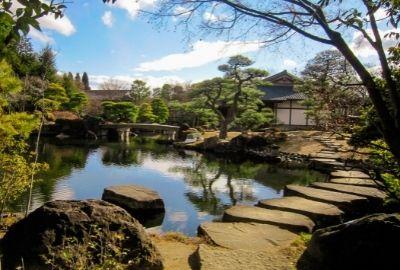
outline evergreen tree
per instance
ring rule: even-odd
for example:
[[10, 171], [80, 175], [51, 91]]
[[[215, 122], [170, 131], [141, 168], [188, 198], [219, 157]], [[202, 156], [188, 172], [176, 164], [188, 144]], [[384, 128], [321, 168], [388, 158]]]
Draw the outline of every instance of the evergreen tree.
[[159, 98], [157, 98], [152, 100], [151, 105], [153, 114], [155, 117], [154, 121], [158, 123], [164, 123], [168, 120], [169, 114], [169, 110], [167, 106], [163, 100]]
[[68, 72], [68, 80], [69, 78], [72, 82], [74, 79], [73, 74], [70, 72]]
[[82, 76], [82, 82], [84, 86], [84, 90], [91, 90], [89, 83], [89, 78], [87, 73], [85, 71]]
[[153, 113], [151, 105], [148, 103], [144, 103], [140, 106], [138, 118], [139, 122], [146, 123], [150, 123], [154, 122], [155, 118], [154, 114]]
[[57, 70], [56, 67], [55, 55], [53, 51], [50, 46], [47, 46], [40, 52], [39, 57], [40, 66], [39, 69], [39, 73], [38, 75], [43, 79], [45, 79], [49, 81], [55, 81], [56, 77]]
[[132, 100], [134, 104], [139, 105], [143, 102], [150, 97], [151, 94], [150, 87], [147, 86], [146, 82], [145, 82], [141, 80], [134, 80], [131, 86], [131, 91], [130, 89], [129, 95]]

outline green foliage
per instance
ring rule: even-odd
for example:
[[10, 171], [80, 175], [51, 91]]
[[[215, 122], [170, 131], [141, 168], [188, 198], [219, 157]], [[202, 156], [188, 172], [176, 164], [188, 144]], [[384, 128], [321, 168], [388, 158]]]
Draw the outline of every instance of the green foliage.
[[52, 111], [57, 110], [62, 108], [62, 104], [66, 103], [70, 100], [69, 99], [64, 88], [60, 84], [56, 83], [50, 83], [44, 92], [44, 100], [40, 99], [37, 102], [37, 107], [40, 107], [42, 111]]
[[253, 61], [246, 57], [239, 55], [230, 58], [227, 64], [219, 66], [219, 70], [225, 73], [224, 78], [215, 78], [203, 81], [194, 85], [191, 94], [194, 104], [199, 108], [206, 108], [211, 110], [218, 116], [220, 125], [220, 138], [225, 139], [227, 135], [228, 128], [236, 119], [239, 115], [248, 110], [258, 111], [258, 107], [263, 105], [261, 98], [264, 94], [262, 91], [258, 90], [258, 85], [266, 84], [260, 80], [268, 75], [266, 71], [247, 67], [253, 64]]
[[139, 261], [129, 260], [127, 258], [130, 251], [124, 247], [125, 236], [123, 232], [112, 232], [108, 229], [92, 226], [88, 236], [83, 242], [73, 237], [66, 238], [62, 244], [62, 247], [55, 247], [50, 250], [50, 254], [44, 257], [46, 263], [53, 269], [65, 269], [88, 270], [105, 270], [112, 269], [116, 270], [135, 269], [135, 265], [140, 263]]
[[330, 129], [340, 127], [349, 124], [348, 114], [357, 115], [365, 102], [366, 96], [364, 88], [357, 84], [358, 80], [356, 76], [355, 72], [340, 52], [333, 50], [327, 50], [319, 53], [312, 59], [307, 64], [302, 74], [304, 80], [302, 84], [298, 86], [298, 91], [306, 95], [306, 99], [303, 104], [308, 107], [306, 113], [314, 122], [317, 126]]
[[9, 44], [13, 41], [18, 41], [22, 33], [24, 35], [28, 34], [30, 27], [32, 27], [40, 31], [40, 26], [38, 20], [45, 15], [53, 15], [56, 19], [63, 16], [63, 11], [66, 7], [63, 2], [57, 3], [53, 1], [49, 2], [45, 2], [38, 0], [18, 1], [18, 7], [14, 9], [16, 1], [10, 0], [0, 1], [0, 11], [1, 9], [0, 18], [0, 50]]
[[9, 102], [10, 96], [22, 90], [22, 82], [15, 76], [13, 71], [10, 65], [4, 60], [3, 59], [0, 63], [0, 109], [1, 111], [1, 107], [5, 107]]
[[138, 116], [138, 110], [137, 106], [136, 106], [130, 102], [116, 102], [106, 101], [102, 103], [103, 111], [103, 118], [106, 120], [114, 122], [121, 122], [132, 123], [136, 122], [136, 120]]
[[168, 105], [170, 113], [170, 121], [179, 124], [188, 124], [194, 126], [205, 126], [215, 128], [218, 124], [219, 120], [217, 115], [210, 109], [198, 106], [198, 104], [191, 102], [187, 102], [171, 101]]
[[139, 110], [138, 121], [144, 123], [153, 123], [157, 117], [153, 114], [152, 107], [149, 103], [144, 103], [140, 106]]
[[248, 109], [241, 114], [238, 118], [236, 118], [232, 125], [234, 127], [240, 128], [242, 131], [255, 130], [270, 123], [272, 121], [273, 117], [273, 113], [271, 109], [267, 108], [264, 109], [260, 111], [257, 111], [253, 109]]
[[31, 132], [38, 127], [38, 119], [35, 115], [19, 112], [18, 113], [10, 111], [8, 99], [22, 90], [22, 84], [14, 74], [9, 64], [3, 60], [0, 63], [0, 188], [0, 217], [7, 205], [21, 195], [29, 186], [31, 176], [46, 167], [42, 164], [29, 163], [29, 159], [28, 148], [25, 141]]
[[67, 95], [69, 99], [68, 101], [63, 104], [64, 109], [65, 109], [81, 114], [88, 102], [88, 98], [84, 92], [80, 91], [79, 87], [74, 80], [70, 75], [64, 74], [62, 78], [62, 84], [65, 89]]
[[149, 98], [151, 94], [150, 87], [147, 86], [146, 82], [139, 80], [134, 80], [131, 86], [131, 91], [130, 89], [129, 95], [132, 100], [134, 104], [139, 105], [141, 104]]
[[169, 116], [169, 110], [167, 106], [163, 100], [158, 98], [154, 98], [151, 103], [152, 111], [155, 117], [154, 121], [161, 124], [166, 122]]

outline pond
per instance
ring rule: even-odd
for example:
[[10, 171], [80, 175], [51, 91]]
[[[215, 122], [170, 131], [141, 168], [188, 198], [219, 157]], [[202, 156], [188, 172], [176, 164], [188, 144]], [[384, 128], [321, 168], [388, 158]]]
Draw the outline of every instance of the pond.
[[[93, 145], [82, 143], [78, 146], [74, 145], [60, 145], [53, 142], [46, 142], [40, 148], [42, 160], [49, 164], [50, 170], [40, 176], [42, 180], [35, 185], [33, 199], [33, 208], [38, 207], [47, 201], [61, 199], [99, 199], [105, 187], [120, 184], [138, 184], [157, 191], [165, 202], [166, 212], [161, 225], [154, 229], [161, 231], [178, 231], [190, 235], [195, 235], [199, 224], [205, 221], [215, 220], [221, 217], [223, 210], [232, 205], [239, 204], [254, 205], [259, 199], [277, 198], [282, 196], [284, 186], [291, 183], [304, 184], [324, 179], [324, 175], [317, 172], [305, 169], [286, 169], [279, 165], [266, 164], [249, 161], [234, 162], [228, 159], [223, 159], [191, 151], [177, 150], [170, 146], [157, 144], [153, 141], [145, 141], [130, 142], [130, 144], [110, 143], [104, 143]], [[21, 201], [13, 207], [23, 207]]]

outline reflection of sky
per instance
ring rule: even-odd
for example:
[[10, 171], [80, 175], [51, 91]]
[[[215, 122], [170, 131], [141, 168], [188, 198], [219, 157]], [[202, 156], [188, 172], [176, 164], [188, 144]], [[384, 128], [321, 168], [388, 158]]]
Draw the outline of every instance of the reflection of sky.
[[[269, 187], [266, 183], [248, 179], [233, 178], [229, 187], [227, 175], [222, 173], [220, 177], [213, 182], [211, 190], [216, 201], [208, 201], [210, 194], [204, 197], [204, 191], [201, 185], [193, 186], [182, 171], [173, 170], [177, 167], [186, 168], [194, 168], [197, 162], [201, 161], [202, 156], [198, 154], [181, 157], [173, 152], [155, 158], [147, 152], [140, 153], [140, 165], [119, 166], [115, 165], [104, 165], [102, 159], [106, 149], [105, 146], [89, 152], [84, 168], [74, 169], [70, 174], [58, 179], [52, 195], [52, 199], [100, 199], [104, 188], [111, 185], [126, 184], [138, 184], [157, 191], [165, 202], [166, 212], [164, 220], [160, 228], [156, 228], [153, 230], [172, 231], [180, 231], [190, 235], [196, 234], [198, 225], [202, 222], [219, 218], [224, 208], [232, 204], [232, 192], [237, 203], [254, 204], [260, 199], [281, 197], [281, 193]], [[215, 177], [217, 168], [207, 170], [208, 166], [203, 166], [202, 170], [207, 180]], [[41, 201], [40, 194], [35, 193], [35, 206], [39, 206]], [[196, 195], [196, 201], [191, 202], [188, 198], [189, 193]], [[215, 210], [214, 215], [207, 211], [211, 208]], [[218, 204], [217, 208], [213, 203]]]

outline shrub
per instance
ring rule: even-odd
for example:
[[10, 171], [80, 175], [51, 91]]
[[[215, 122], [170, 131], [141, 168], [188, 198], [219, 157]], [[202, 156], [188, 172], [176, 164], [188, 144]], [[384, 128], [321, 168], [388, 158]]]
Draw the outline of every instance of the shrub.
[[114, 122], [125, 122], [132, 123], [136, 122], [136, 121], [138, 114], [138, 110], [137, 106], [136, 106], [130, 102], [116, 102], [106, 101], [102, 103], [103, 111], [103, 118], [106, 120]]

